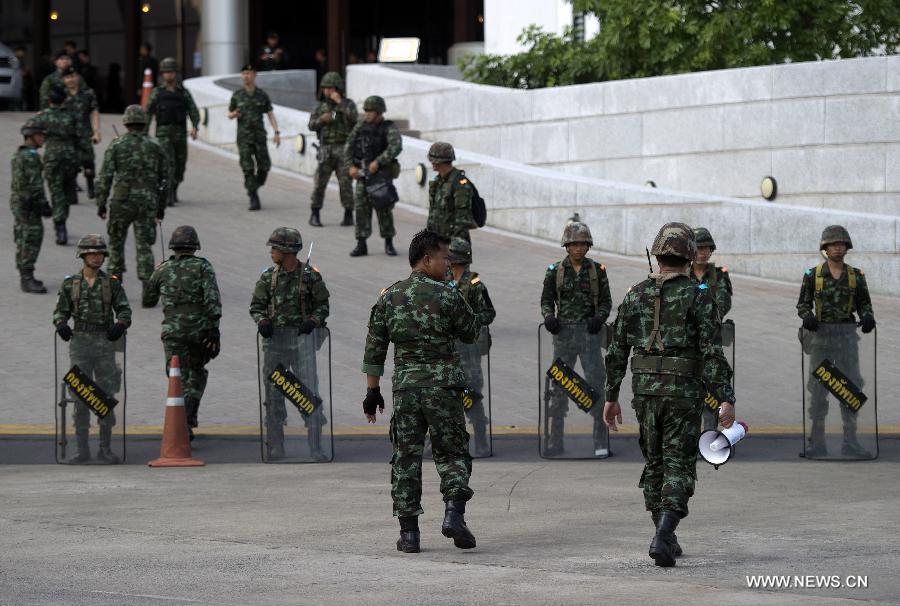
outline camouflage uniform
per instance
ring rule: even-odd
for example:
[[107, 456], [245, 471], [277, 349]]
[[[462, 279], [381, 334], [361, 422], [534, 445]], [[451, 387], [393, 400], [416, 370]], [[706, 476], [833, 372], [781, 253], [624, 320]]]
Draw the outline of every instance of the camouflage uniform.
[[235, 91], [230, 100], [228, 111], [240, 110], [240, 114], [237, 118], [237, 142], [241, 168], [244, 174], [244, 183], [247, 193], [253, 195], [265, 183], [271, 164], [267, 146], [267, 137], [262, 117], [274, 109], [266, 92], [257, 87], [250, 94], [243, 88]]
[[[169, 241], [169, 247], [175, 253], [155, 269], [142, 296], [143, 307], [155, 307], [161, 295], [164, 301], [163, 309], [162, 338], [168, 370], [172, 357], [177, 355], [180, 363], [187, 421], [190, 427], [198, 427], [197, 414], [207, 381], [208, 372], [204, 366], [218, 353], [219, 321], [222, 313], [220, 295], [214, 270], [210, 262], [205, 258], [194, 256], [193, 251], [200, 249], [200, 243], [195, 230], [189, 226], [177, 227]], [[209, 348], [211, 339], [217, 344], [214, 352]]]
[[[38, 114], [40, 120], [45, 124], [46, 138], [44, 156], [44, 171], [53, 209], [53, 221], [56, 226], [65, 226], [69, 213], [69, 207], [77, 203], [77, 194], [76, 179], [80, 164], [79, 140], [78, 136], [79, 128], [76, 114], [60, 106], [47, 108]], [[64, 244], [63, 238], [58, 234], [57, 243]]]
[[[200, 114], [190, 92], [181, 85], [177, 83], [171, 91], [164, 83], [152, 90], [148, 103], [147, 110], [148, 119], [146, 129], [149, 134], [150, 124], [155, 116], [157, 123], [155, 133], [156, 139], [162, 148], [168, 163], [170, 190], [174, 197], [177, 187], [183, 182], [188, 152], [186, 123], [189, 117], [193, 128], [199, 128]], [[163, 59], [160, 68], [164, 71], [171, 66]]]
[[[119, 277], [125, 270], [124, 247], [129, 225], [134, 224], [138, 279], [142, 281], [149, 280], [154, 270], [154, 259], [152, 247], [156, 239], [156, 219], [162, 219], [166, 204], [168, 167], [161, 147], [146, 135], [140, 127], [128, 132], [112, 141], [107, 148], [98, 180], [97, 203], [101, 210], [106, 208], [107, 199], [111, 198], [109, 211], [108, 230], [110, 249], [108, 270]], [[133, 105], [126, 108], [125, 116], [126, 125], [143, 126], [147, 118], [139, 106]]]
[[[49, 92], [51, 88], [55, 86], [64, 87], [63, 74], [57, 69], [43, 79], [39, 89], [39, 106], [42, 111], [50, 107], [49, 100]], [[88, 87], [84, 79], [79, 79], [79, 90], [87, 89]]]
[[[318, 165], [314, 180], [314, 188], [311, 198], [313, 211], [323, 207], [325, 190], [332, 173], [336, 175], [339, 184], [341, 204], [346, 211], [352, 211], [354, 206], [352, 181], [345, 167], [344, 147], [348, 137], [357, 121], [358, 116], [357, 107], [351, 99], [343, 97], [341, 103], [337, 104], [329, 98], [322, 96], [315, 109], [311, 112], [308, 127], [312, 131], [316, 132], [319, 140]], [[330, 71], [323, 76], [320, 87], [334, 87], [344, 94], [343, 82], [339, 75]], [[333, 120], [327, 124], [321, 121], [321, 117], [326, 114], [333, 114]]]
[[[427, 222], [427, 228], [449, 238], [459, 237], [471, 243], [469, 231], [477, 226], [472, 215], [472, 202], [474, 191], [472, 184], [466, 177], [464, 171], [453, 167], [445, 177], [435, 174], [429, 184], [429, 212]], [[433, 163], [442, 162], [452, 162], [455, 158], [455, 151], [449, 143], [437, 142], [431, 146], [428, 155], [429, 161]]]
[[[564, 260], [550, 265], [545, 274], [541, 298], [541, 312], [543, 317], [556, 316], [562, 325], [559, 334], [553, 336], [554, 359], [560, 358], [573, 369], [580, 357], [585, 380], [596, 390], [602, 400], [605, 377], [600, 336], [587, 333], [585, 323], [593, 318], [601, 324], [605, 323], [612, 306], [609, 284], [604, 265], [585, 257], [579, 272], [575, 272], [571, 259], [568, 255]], [[567, 392], [554, 385], [548, 416], [550, 423], [550, 434], [546, 451], [550, 455], [561, 453], [564, 449], [563, 439], [565, 418], [569, 408]], [[606, 449], [608, 434], [599, 405], [595, 406], [590, 413], [593, 417], [593, 437], [595, 450]], [[562, 245], [579, 242], [593, 244], [589, 229], [584, 223], [574, 222], [567, 226], [562, 239]], [[563, 272], [560, 284], [559, 272]]]
[[[14, 218], [14, 237], [16, 245], [16, 266], [22, 276], [22, 288], [27, 292], [47, 292], [40, 281], [30, 287], [34, 281], [33, 270], [42, 245], [43, 233], [42, 216], [48, 216], [49, 205], [44, 193], [42, 173], [43, 165], [37, 148], [22, 144], [12, 158], [10, 208]], [[21, 130], [26, 136], [43, 131], [43, 125], [34, 119], [30, 119]]]
[[64, 107], [76, 115], [79, 167], [84, 169], [85, 177], [91, 187], [95, 174], [95, 155], [92, 138], [93, 132], [91, 121], [91, 114], [95, 111], [99, 111], [99, 105], [96, 95], [91, 88], [81, 88], [73, 94], [66, 88], [67, 96]]

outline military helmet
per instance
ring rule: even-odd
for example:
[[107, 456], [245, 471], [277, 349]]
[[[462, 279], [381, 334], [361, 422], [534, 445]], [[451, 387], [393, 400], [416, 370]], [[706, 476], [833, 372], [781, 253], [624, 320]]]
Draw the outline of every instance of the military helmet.
[[198, 250], [201, 248], [198, 235], [196, 229], [192, 226], [188, 225], [184, 225], [175, 228], [169, 240], [169, 249], [176, 250]]
[[823, 231], [820, 242], [820, 250], [824, 250], [828, 244], [844, 242], [846, 244], [848, 250], [853, 248], [852, 241], [846, 228], [840, 225], [832, 225], [825, 228]]
[[123, 122], [126, 126], [132, 124], [146, 124], [147, 118], [145, 110], [139, 104], [133, 104], [126, 107], [123, 117]]
[[567, 224], [564, 230], [561, 240], [561, 246], [564, 247], [572, 243], [585, 242], [593, 246], [592, 236], [589, 228], [585, 223], [576, 221]]
[[166, 57], [161, 60], [159, 66], [159, 72], [178, 72], [178, 65], [176, 59], [172, 57]]
[[370, 96], [365, 99], [363, 106], [363, 111], [375, 111], [379, 113], [386, 113], [386, 106], [385, 102], [383, 98], [379, 96]]
[[326, 88], [331, 87], [342, 90], [344, 89], [344, 81], [338, 72], [331, 71], [324, 74], [320, 82], [320, 88]]
[[270, 247], [285, 253], [298, 253], [302, 248], [302, 238], [300, 232], [294, 228], [286, 227], [279, 227], [273, 231], [267, 243]]
[[87, 234], [79, 239], [76, 248], [76, 258], [80, 258], [84, 255], [90, 253], [101, 253], [106, 256], [109, 254], [106, 242], [101, 234]]
[[459, 237], [453, 238], [449, 247], [449, 259], [451, 263], [471, 264], [472, 260], [471, 244], [464, 239]]
[[450, 162], [456, 160], [454, 148], [450, 143], [444, 142], [435, 142], [430, 146], [427, 157], [429, 161], [433, 163]]
[[56, 84], [51, 86], [48, 92], [48, 98], [49, 102], [55, 105], [62, 104], [66, 99], [67, 94], [65, 90], [61, 85]]
[[696, 244], [698, 248], [701, 246], [710, 246], [712, 251], [716, 251], [716, 245], [708, 229], [704, 227], [699, 227], [693, 229]]
[[36, 116], [32, 116], [26, 120], [20, 130], [21, 134], [24, 136], [30, 136], [39, 133], [45, 133], [46, 129], [45, 124]]
[[697, 247], [693, 230], [686, 223], [672, 222], [664, 225], [659, 231], [650, 250], [651, 254], [655, 256], [672, 255], [690, 261], [696, 259]]

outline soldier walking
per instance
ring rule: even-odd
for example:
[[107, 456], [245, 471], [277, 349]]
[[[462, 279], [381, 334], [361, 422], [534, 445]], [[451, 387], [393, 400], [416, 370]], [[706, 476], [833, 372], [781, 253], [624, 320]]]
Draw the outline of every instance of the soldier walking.
[[163, 305], [162, 340], [165, 352], [167, 372], [173, 356], [178, 356], [181, 370], [184, 399], [189, 435], [193, 439], [193, 428], [198, 427], [198, 412], [209, 374], [205, 367], [220, 351], [219, 321], [222, 313], [220, 295], [213, 267], [207, 259], [194, 255], [201, 248], [197, 231], [191, 226], [178, 226], [169, 239], [169, 247], [174, 253], [155, 269], [142, 296], [143, 307], [154, 307], [162, 295]]
[[312, 226], [321, 227], [320, 211], [324, 203], [325, 190], [332, 173], [336, 176], [339, 186], [341, 203], [344, 210], [344, 215], [341, 226], [353, 226], [353, 185], [345, 166], [344, 146], [351, 131], [357, 122], [358, 114], [356, 105], [351, 99], [344, 97], [344, 81], [337, 72], [328, 72], [321, 79], [319, 91], [319, 102], [310, 115], [308, 128], [317, 133], [319, 148], [317, 156], [318, 166], [314, 178], [314, 187], [311, 198], [311, 216], [309, 222]]
[[422, 514], [422, 457], [426, 433], [430, 433], [435, 465], [440, 476], [445, 508], [441, 534], [453, 540], [455, 546], [462, 549], [474, 548], [477, 542], [464, 521], [466, 503], [474, 495], [469, 483], [471, 464], [462, 398], [466, 380], [453, 344], [458, 340], [473, 344], [479, 336], [480, 322], [459, 291], [446, 283], [450, 269], [448, 239], [434, 232], [423, 230], [414, 236], [409, 247], [410, 276], [383, 290], [371, 312], [362, 369], [367, 376], [367, 393], [362, 405], [368, 422], [375, 423], [377, 410], [384, 412], [384, 399], [379, 386], [389, 345], [394, 342], [393, 410], [390, 425], [390, 436], [393, 448], [391, 480], [394, 516], [398, 516], [401, 530], [397, 550], [413, 554], [420, 551], [418, 516]]
[[429, 212], [427, 222], [427, 228], [452, 239], [458, 237], [470, 242], [470, 229], [477, 227], [472, 214], [473, 187], [463, 171], [453, 166], [455, 151], [451, 144], [443, 142], [436, 142], [431, 145], [427, 156], [436, 174], [429, 183]]
[[52, 86], [48, 93], [49, 108], [37, 114], [45, 129], [44, 172], [52, 204], [52, 214], [56, 235], [56, 245], [66, 245], [68, 240], [66, 224], [70, 206], [77, 203], [77, 194], [76, 179], [80, 163], [78, 148], [78, 129], [76, 115], [63, 107], [66, 97], [66, 91], [60, 86]]
[[720, 401], [719, 420], [727, 428], [734, 422], [734, 393], [731, 386], [731, 370], [719, 344], [721, 325], [719, 313], [709, 288], [703, 284], [696, 284], [689, 276], [690, 263], [696, 258], [696, 245], [692, 228], [682, 223], [667, 223], [660, 230], [650, 251], [657, 259], [659, 271], [631, 288], [619, 307], [606, 359], [607, 375], [604, 420], [613, 432], [622, 423], [621, 408], [618, 401], [619, 391], [631, 356], [633, 405], [640, 430], [640, 447], [646, 463], [639, 484], [643, 489], [645, 504], [657, 529], [648, 551], [657, 566], [671, 567], [682, 551], [674, 532], [680, 520], [688, 515], [688, 501], [694, 492], [701, 410], [707, 390]]
[[74, 66], [68, 66], [63, 72], [63, 79], [67, 96], [64, 106], [76, 115], [76, 127], [79, 157], [79, 167], [83, 170], [87, 187], [87, 194], [90, 199], [95, 198], [95, 154], [93, 146], [100, 143], [101, 139], [100, 126], [99, 105], [96, 94], [92, 89], [82, 86], [82, 78]]

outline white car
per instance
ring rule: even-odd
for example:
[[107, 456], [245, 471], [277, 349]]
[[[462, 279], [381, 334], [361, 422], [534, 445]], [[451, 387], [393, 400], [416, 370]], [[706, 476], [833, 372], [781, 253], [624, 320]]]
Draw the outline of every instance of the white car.
[[0, 42], [0, 108], [7, 109], [18, 104], [21, 94], [22, 80], [19, 62], [15, 55], [14, 51]]

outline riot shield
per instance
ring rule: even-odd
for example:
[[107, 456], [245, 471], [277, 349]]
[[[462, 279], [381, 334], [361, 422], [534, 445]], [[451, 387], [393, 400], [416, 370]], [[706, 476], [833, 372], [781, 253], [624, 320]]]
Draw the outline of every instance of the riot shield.
[[491, 339], [488, 327], [484, 326], [475, 344], [457, 343], [457, 348], [467, 383], [463, 398], [468, 430], [470, 437], [469, 451], [473, 458], [483, 458], [492, 456], [491, 397], [490, 372], [490, 353]]
[[[728, 319], [723, 322], [721, 328], [721, 341], [723, 352], [731, 367], [733, 372], [732, 377], [732, 388], [735, 388], [735, 325], [732, 319]], [[702, 417], [702, 431], [716, 430], [718, 426], [718, 412], [719, 402], [713, 395], [707, 392], [704, 402], [704, 407]]]
[[559, 334], [551, 335], [541, 323], [538, 328], [539, 412], [539, 453], [542, 458], [563, 459], [585, 459], [606, 458], [611, 456], [609, 434], [602, 417], [605, 395], [605, 352], [608, 329], [605, 325], [598, 334], [588, 334], [585, 322], [562, 324]]
[[809, 459], [836, 460], [868, 460], [878, 457], [876, 346], [877, 342], [876, 331], [864, 335], [854, 323], [821, 324], [814, 333], [801, 328], [799, 334], [802, 350], [803, 408], [804, 448], [800, 455]]
[[329, 328], [321, 327], [306, 335], [299, 334], [296, 327], [275, 328], [272, 338], [257, 336], [258, 352], [261, 452], [263, 463], [318, 463], [333, 461], [332, 396], [331, 373], [331, 345]]
[[54, 334], [54, 378], [55, 454], [57, 462], [63, 464], [115, 464], [124, 462], [126, 455], [126, 339], [124, 335], [116, 341], [108, 341], [105, 330], [83, 331], [76, 328], [69, 341], [65, 342]]

